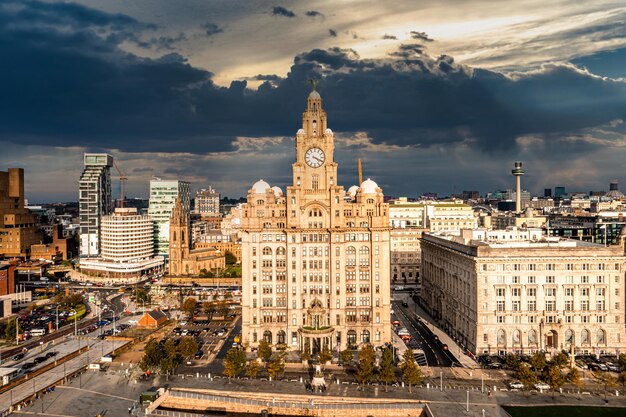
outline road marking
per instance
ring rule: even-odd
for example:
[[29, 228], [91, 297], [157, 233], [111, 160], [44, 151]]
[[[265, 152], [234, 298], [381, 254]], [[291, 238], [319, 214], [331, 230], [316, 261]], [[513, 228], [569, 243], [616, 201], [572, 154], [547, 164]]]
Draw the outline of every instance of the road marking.
[[77, 390], [90, 393], [95, 394], [106, 396], [113, 398], [135, 402], [136, 400], [137, 399], [127, 398], [125, 397], [108, 394], [96, 391], [79, 388], [68, 386], [57, 386], [56, 389], [70, 389]]
[[46, 413], [37, 412], [27, 411], [20, 411], [14, 410], [13, 413], [18, 414], [40, 415], [46, 416], [61, 417], [74, 417], [74, 416], [58, 414]]

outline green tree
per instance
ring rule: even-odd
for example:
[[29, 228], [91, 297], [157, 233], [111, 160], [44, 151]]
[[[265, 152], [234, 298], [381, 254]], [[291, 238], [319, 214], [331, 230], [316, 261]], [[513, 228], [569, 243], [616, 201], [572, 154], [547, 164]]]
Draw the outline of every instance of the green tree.
[[622, 372], [618, 375], [618, 382], [622, 384], [624, 388], [625, 385], [626, 387], [626, 371]]
[[137, 288], [132, 292], [132, 296], [134, 297], [136, 303], [139, 304], [144, 304], [142, 303], [148, 304], [150, 301], [150, 296], [148, 292], [141, 288]]
[[516, 373], [516, 377], [524, 386], [528, 390], [532, 389], [534, 384], [537, 382], [537, 377], [535, 373], [527, 366], [520, 365]]
[[561, 388], [565, 381], [564, 376], [560, 369], [557, 365], [553, 364], [553, 365], [549, 366], [544, 373], [544, 379], [549, 386], [550, 386], [554, 397], [554, 393], [557, 389]]
[[407, 349], [403, 355], [403, 362], [401, 368], [403, 375], [403, 381], [409, 385], [409, 392], [412, 393], [412, 386], [420, 382], [423, 378], [420, 367], [417, 364], [414, 358], [413, 352], [411, 349]]
[[343, 365], [344, 366], [345, 366], [349, 365], [354, 358], [354, 356], [353, 351], [349, 349], [346, 349], [340, 352], [340, 359]]
[[189, 297], [184, 300], [181, 310], [191, 319], [193, 319], [193, 318], [197, 304], [197, 300], [193, 297]]
[[160, 365], [161, 373], [165, 373], [167, 377], [168, 380], [170, 372], [174, 370], [177, 365], [175, 358], [171, 357], [167, 356], [169, 357], [163, 357], [160, 362]]
[[182, 338], [178, 346], [178, 350], [183, 357], [190, 357], [197, 352], [199, 348], [198, 344], [194, 338], [190, 336], [187, 336]]
[[246, 361], [246, 356], [245, 351], [238, 348], [232, 347], [228, 352], [226, 357], [224, 361], [224, 373], [229, 379], [238, 375], [245, 369]]
[[537, 353], [533, 354], [529, 361], [531, 365], [536, 372], [541, 372], [544, 368], [546, 364], [545, 355], [546, 354], [539, 352], [535, 352]]
[[229, 251], [226, 251], [225, 254], [225, 262], [227, 266], [231, 266], [237, 263], [237, 259], [236, 256]]
[[318, 354], [318, 359], [323, 368], [325, 367], [326, 363], [332, 360], [333, 356], [331, 351], [326, 347]]
[[583, 384], [583, 380], [580, 371], [576, 368], [575, 367], [571, 369], [566, 378], [567, 381], [576, 387], [580, 390]]
[[568, 365], [569, 361], [569, 357], [565, 353], [561, 352], [552, 357], [551, 362], [551, 363], [559, 368], [562, 368]]
[[284, 372], [285, 366], [284, 357], [284, 353], [280, 353], [271, 358], [270, 362], [268, 363], [267, 368], [268, 376], [274, 380], [280, 375]]
[[202, 305], [203, 312], [207, 315], [207, 319], [212, 321], [213, 316], [217, 311], [217, 307], [215, 302], [204, 302]]
[[624, 372], [626, 372], [626, 354], [622, 353], [619, 355], [618, 362], [619, 366], [621, 367], [621, 371]]
[[605, 401], [607, 401], [607, 389], [617, 386], [617, 379], [608, 372], [597, 371], [593, 373], [594, 378], [601, 384], [604, 386], [604, 391]]
[[13, 340], [16, 338], [17, 328], [17, 318], [13, 318], [9, 319], [5, 328], [5, 338], [9, 340]]
[[505, 362], [508, 368], [516, 371], [520, 365], [520, 358], [518, 355], [514, 354], [507, 354], [505, 358]]
[[388, 384], [395, 379], [395, 373], [393, 361], [393, 350], [387, 347], [383, 349], [383, 351], [380, 366], [380, 380], [385, 383], [385, 391], [387, 392], [388, 388]]
[[301, 361], [307, 361], [307, 362], [311, 359], [311, 355], [309, 351], [306, 349], [302, 351], [300, 355], [301, 359]]
[[257, 377], [260, 367], [258, 362], [256, 359], [252, 359], [254, 360], [249, 361], [246, 371], [246, 376], [253, 379]]
[[146, 344], [144, 348], [144, 354], [140, 362], [140, 367], [144, 372], [149, 370], [153, 370], [161, 365], [161, 361], [164, 357], [164, 352], [159, 344], [156, 339], [150, 338]]
[[227, 316], [229, 312], [229, 305], [228, 301], [224, 300], [220, 300], [219, 302], [218, 300], [217, 306], [218, 314], [223, 317]]
[[258, 355], [263, 361], [267, 363], [271, 357], [272, 355], [272, 350], [270, 344], [264, 339], [259, 342], [258, 351]]
[[358, 352], [358, 363], [356, 373], [357, 378], [360, 383], [369, 383], [373, 376], [374, 372], [375, 353], [373, 348], [371, 344], [367, 343], [362, 346], [362, 348]]
[[173, 339], [167, 339], [163, 346], [163, 350], [164, 350], [166, 356], [170, 358], [174, 358], [178, 355], [177, 347]]

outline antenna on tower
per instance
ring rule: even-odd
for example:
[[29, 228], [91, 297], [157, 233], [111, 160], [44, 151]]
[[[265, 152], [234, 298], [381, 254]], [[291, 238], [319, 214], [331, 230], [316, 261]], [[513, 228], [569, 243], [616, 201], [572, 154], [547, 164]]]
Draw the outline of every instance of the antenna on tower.
[[362, 184], [363, 180], [362, 169], [362, 165], [360, 157], [358, 160], [358, 170], [359, 186]]

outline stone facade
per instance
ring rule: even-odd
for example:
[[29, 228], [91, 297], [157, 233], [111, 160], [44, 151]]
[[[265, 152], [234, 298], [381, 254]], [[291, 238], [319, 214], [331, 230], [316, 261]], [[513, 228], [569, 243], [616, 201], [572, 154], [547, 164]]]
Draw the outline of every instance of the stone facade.
[[513, 229], [507, 230], [464, 230], [459, 234], [424, 235], [422, 242], [422, 273], [423, 285], [421, 300], [425, 308], [455, 340], [474, 354], [511, 352], [530, 353], [543, 350], [553, 354], [562, 350], [596, 354], [617, 353], [626, 347], [626, 336], [624, 332], [624, 273], [626, 259], [623, 246], [606, 247], [601, 245], [565, 239], [543, 237], [540, 229]]
[[342, 349], [368, 342], [378, 346], [390, 341], [389, 216], [382, 190], [370, 178], [347, 193], [338, 185], [337, 164], [334, 160], [334, 134], [328, 127], [320, 95], [314, 90], [308, 97], [307, 110], [303, 113], [302, 128], [296, 134], [296, 161], [292, 164], [293, 182], [284, 192], [260, 179], [249, 191], [247, 201], [242, 208], [242, 308], [243, 318], [242, 341], [244, 346], [255, 347], [262, 338], [273, 344], [285, 344], [290, 348], [316, 352], [324, 348]]

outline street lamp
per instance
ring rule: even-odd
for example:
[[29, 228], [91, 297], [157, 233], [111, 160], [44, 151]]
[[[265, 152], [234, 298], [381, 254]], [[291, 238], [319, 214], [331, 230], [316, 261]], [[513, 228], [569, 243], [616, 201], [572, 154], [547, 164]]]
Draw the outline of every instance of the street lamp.
[[73, 308], [69, 311], [74, 311], [74, 317], [73, 315], [75, 327], [74, 337], [75, 336], [76, 338], [77, 334], [77, 313], [76, 309]]
[[58, 307], [59, 307], [57, 303], [55, 310], [56, 312], [56, 330], [57, 332], [59, 327], [58, 314]]

